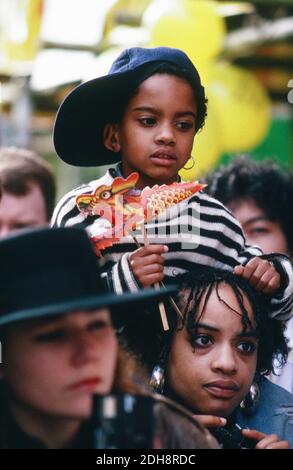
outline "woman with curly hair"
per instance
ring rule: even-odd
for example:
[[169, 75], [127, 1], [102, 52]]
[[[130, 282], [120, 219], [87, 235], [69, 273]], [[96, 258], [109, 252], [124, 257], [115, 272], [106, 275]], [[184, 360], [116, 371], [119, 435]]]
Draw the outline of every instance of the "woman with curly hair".
[[[143, 323], [143, 330], [141, 334], [128, 326], [123, 333], [129, 346], [152, 373], [151, 383], [156, 390], [188, 407], [202, 423], [213, 431], [224, 447], [287, 448], [293, 444], [293, 396], [264, 377], [273, 370], [273, 360], [277, 356], [282, 364], [286, 361], [286, 346], [282, 323], [270, 317], [268, 299], [252, 290], [248, 283], [230, 272], [205, 269], [187, 273], [175, 279], [180, 285], [177, 301], [183, 317], [176, 315], [170, 308], [169, 315], [170, 331], [166, 332], [161, 331], [156, 319], [150, 315]], [[249, 428], [240, 432], [238, 428]], [[235, 431], [238, 436], [235, 443]]]
[[[241, 224], [247, 241], [251, 245], [258, 245], [267, 256], [273, 252], [283, 253], [293, 259], [293, 172], [271, 160], [255, 161], [247, 155], [243, 155], [232, 160], [230, 164], [222, 166], [206, 175], [205, 180], [208, 184], [206, 191], [228, 207]], [[288, 339], [288, 347], [289, 351], [287, 364], [276, 374], [269, 377], [273, 382], [293, 393], [293, 320], [289, 319], [286, 324], [286, 330], [285, 334]]]

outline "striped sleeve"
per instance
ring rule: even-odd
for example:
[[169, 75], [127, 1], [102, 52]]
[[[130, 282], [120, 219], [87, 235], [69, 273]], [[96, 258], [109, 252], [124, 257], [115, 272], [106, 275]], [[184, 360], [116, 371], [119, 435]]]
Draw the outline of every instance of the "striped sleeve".
[[291, 261], [289, 257], [282, 254], [273, 254], [266, 257], [266, 258], [273, 262], [277, 271], [278, 271], [281, 277], [281, 288], [279, 294], [272, 298], [272, 310], [269, 315], [273, 318], [276, 318], [280, 320], [287, 320], [291, 318], [293, 313], [293, 266]]
[[86, 219], [80, 212], [76, 204], [76, 198], [78, 194], [91, 193], [91, 189], [87, 186], [83, 186], [72, 191], [66, 195], [60, 200], [55, 209], [52, 217], [51, 224], [51, 228], [64, 227], [69, 227], [79, 225], [83, 225]]
[[110, 267], [106, 266], [102, 269], [104, 275], [106, 275], [107, 279], [108, 286], [110, 290], [118, 294], [128, 291], [133, 292], [138, 292], [141, 288], [141, 287], [134, 277], [132, 270], [129, 264], [128, 257], [129, 253], [124, 253], [118, 262], [114, 263], [110, 263]]
[[97, 180], [92, 181], [85, 185], [80, 186], [74, 189], [68, 193], [60, 200], [55, 209], [51, 221], [51, 227], [55, 228], [58, 227], [69, 227], [78, 225], [82, 226], [86, 228], [91, 226], [95, 222], [98, 217], [96, 216], [84, 216], [79, 210], [76, 204], [76, 197], [82, 194], [92, 194], [98, 186], [103, 185], [101, 184], [109, 185], [114, 181], [108, 170], [108, 172], [104, 176]]

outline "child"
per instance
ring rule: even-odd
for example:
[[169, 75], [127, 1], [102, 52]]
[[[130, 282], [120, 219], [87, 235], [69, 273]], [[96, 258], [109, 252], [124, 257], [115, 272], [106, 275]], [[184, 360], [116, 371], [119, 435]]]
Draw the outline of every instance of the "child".
[[[75, 198], [83, 193], [92, 194], [99, 185], [110, 187], [113, 179], [119, 175], [125, 178], [135, 171], [139, 173], [138, 189], [157, 184], [169, 184], [178, 180], [178, 172], [189, 160], [195, 134], [203, 127], [206, 113], [206, 98], [197, 70], [187, 56], [180, 50], [163, 47], [153, 48], [132, 48], [124, 51], [113, 64], [109, 74], [82, 84], [69, 94], [59, 109], [54, 130], [54, 141], [57, 153], [66, 162], [73, 165], [90, 166], [120, 162], [100, 179], [73, 190], [60, 201], [55, 210], [52, 222], [53, 227], [79, 225], [85, 226], [92, 237], [106, 230], [105, 220], [101, 217], [79, 213]], [[134, 251], [135, 246], [130, 236], [122, 238], [117, 244], [103, 252], [105, 271], [110, 289], [120, 293], [126, 290], [134, 291], [160, 281], [166, 276], [174, 276], [192, 268], [194, 264], [211, 266], [233, 270], [246, 279], [258, 290], [268, 293], [276, 293], [273, 299], [274, 315], [284, 318], [291, 313], [293, 282], [292, 265], [286, 257], [279, 256], [261, 257], [261, 250], [246, 245], [240, 226], [227, 210], [219, 202], [200, 192], [167, 211], [147, 226], [149, 245]], [[184, 235], [191, 228], [191, 243], [184, 243]], [[160, 231], [160, 237], [148, 234]]]
[[[270, 318], [267, 298], [253, 290], [246, 281], [230, 272], [219, 270], [204, 269], [190, 272], [176, 278], [180, 286], [176, 300], [183, 313], [183, 319], [179, 319], [170, 308], [169, 315], [170, 332], [163, 333], [155, 317], [149, 317], [132, 326], [126, 326], [124, 333], [129, 348], [139, 355], [143, 364], [147, 366], [150, 372], [154, 370], [151, 381], [156, 390], [186, 406], [209, 428], [216, 428], [216, 435], [225, 446], [249, 446], [254, 442], [257, 448], [289, 448], [288, 440], [293, 445], [293, 395], [263, 377], [273, 371], [273, 362], [277, 357], [281, 363], [286, 362], [286, 344], [281, 321]], [[251, 429], [238, 434], [238, 443], [234, 442], [236, 425]], [[245, 444], [240, 442], [245, 436], [248, 440]]]
[[[54, 230], [48, 229], [34, 230], [11, 236], [0, 242], [1, 285], [0, 336], [3, 353], [0, 368], [0, 448], [93, 448], [93, 433], [88, 420], [92, 411], [92, 399], [94, 394], [123, 393], [142, 393], [138, 386], [132, 382], [133, 366], [132, 362], [119, 345], [112, 322], [117, 326], [125, 325], [133, 316], [130, 312], [136, 307], [139, 313], [146, 304], [155, 302], [169, 294], [152, 289], [136, 294], [127, 293], [119, 296], [106, 291], [97, 275], [96, 258], [84, 229], [67, 228]], [[159, 410], [155, 410], [153, 426], [154, 438], [158, 438], [162, 447], [177, 445], [180, 449], [183, 445], [210, 447], [216, 444], [198, 423], [162, 405]], [[184, 440], [184, 432], [187, 428], [190, 438]], [[163, 434], [167, 432], [170, 437], [166, 440]]]

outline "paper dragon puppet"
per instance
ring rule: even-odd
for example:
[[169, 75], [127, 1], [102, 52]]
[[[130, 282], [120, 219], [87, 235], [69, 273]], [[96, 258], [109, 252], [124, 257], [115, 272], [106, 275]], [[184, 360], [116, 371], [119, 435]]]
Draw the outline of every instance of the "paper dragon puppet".
[[128, 234], [139, 226], [154, 218], [169, 208], [194, 194], [207, 185], [196, 182], [176, 182], [169, 185], [156, 185], [151, 188], [146, 186], [141, 192], [134, 189], [139, 177], [139, 173], [132, 173], [126, 179], [119, 177], [115, 178], [110, 186], [104, 185], [98, 186], [93, 194], [85, 194], [79, 195], [76, 199], [76, 203], [81, 213], [85, 215], [98, 215], [109, 222], [109, 228], [105, 230], [102, 234], [92, 237], [91, 239], [95, 246], [97, 253], [119, 241], [124, 236]]

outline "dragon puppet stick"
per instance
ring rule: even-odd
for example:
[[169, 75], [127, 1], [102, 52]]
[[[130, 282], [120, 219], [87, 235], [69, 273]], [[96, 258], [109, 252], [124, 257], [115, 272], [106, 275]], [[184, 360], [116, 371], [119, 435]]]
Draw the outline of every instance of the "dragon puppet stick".
[[[195, 182], [178, 182], [167, 185], [156, 185], [151, 188], [146, 186], [142, 191], [137, 190], [135, 186], [139, 178], [139, 173], [132, 173], [126, 179], [119, 177], [115, 178], [111, 185], [102, 185], [98, 186], [93, 194], [84, 194], [77, 196], [76, 201], [77, 207], [84, 216], [99, 216], [96, 221], [91, 227], [91, 239], [94, 244], [97, 255], [101, 257], [101, 251], [120, 241], [120, 239], [129, 234], [139, 226], [143, 225], [144, 241], [145, 245], [149, 243], [145, 227], [145, 223], [159, 215], [170, 207], [179, 203], [205, 187], [206, 185]], [[164, 304], [161, 302], [159, 307], [164, 330], [169, 330]], [[177, 313], [182, 317], [181, 313], [173, 299], [172, 303]], [[134, 241], [140, 246], [137, 241], [132, 234]], [[156, 288], [160, 287], [158, 282]]]
[[[159, 302], [159, 310], [161, 318], [162, 324], [164, 331], [168, 331], [170, 329], [169, 325], [165, 308], [163, 301]], [[146, 227], [145, 226], [145, 222], [142, 227], [143, 227], [144, 243], [145, 246], [149, 245], [149, 241], [147, 237]], [[159, 290], [160, 289], [160, 285], [157, 281], [154, 285], [155, 289]]]
[[[183, 319], [183, 315], [173, 298], [171, 295], [169, 299], [175, 311], [180, 318]], [[138, 248], [142, 247], [141, 246], [134, 234], [131, 233], [131, 235], [137, 247]], [[164, 285], [163, 281], [160, 281], [159, 284], [164, 288], [166, 288], [165, 283]]]

